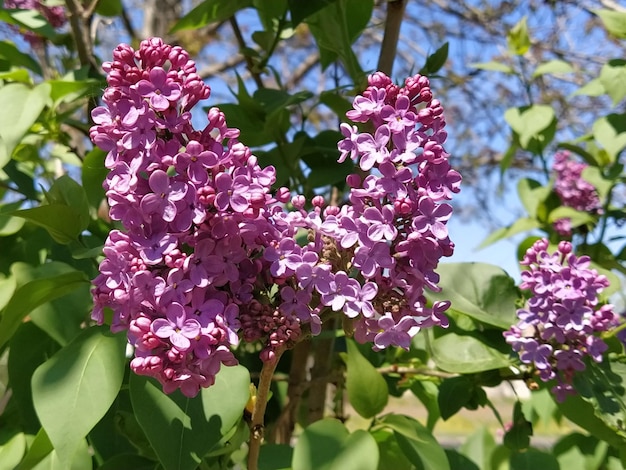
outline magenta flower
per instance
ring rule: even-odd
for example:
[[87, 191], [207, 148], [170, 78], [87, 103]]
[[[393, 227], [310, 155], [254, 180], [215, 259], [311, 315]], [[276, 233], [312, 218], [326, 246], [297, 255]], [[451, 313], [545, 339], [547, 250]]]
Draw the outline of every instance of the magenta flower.
[[136, 89], [139, 94], [144, 97], [149, 98], [150, 106], [157, 111], [166, 111], [170, 106], [170, 102], [177, 101], [181, 96], [181, 87], [168, 78], [166, 73], [162, 67], [153, 67], [149, 73], [149, 80], [140, 80], [136, 85]]
[[151, 326], [151, 330], [158, 338], [169, 339], [172, 345], [182, 352], [187, 351], [191, 346], [191, 340], [196, 338], [200, 333], [201, 326], [199, 322], [195, 319], [187, 317], [184, 307], [180, 304], [175, 302], [168, 305], [166, 311], [166, 318], [158, 318], [153, 321]]
[[156, 170], [150, 175], [149, 182], [150, 189], [154, 192], [143, 197], [141, 204], [141, 208], [147, 216], [157, 215], [167, 222], [172, 222], [176, 216], [177, 211], [175, 202], [183, 199], [187, 192], [188, 188], [182, 181], [171, 181], [167, 174], [161, 170]]

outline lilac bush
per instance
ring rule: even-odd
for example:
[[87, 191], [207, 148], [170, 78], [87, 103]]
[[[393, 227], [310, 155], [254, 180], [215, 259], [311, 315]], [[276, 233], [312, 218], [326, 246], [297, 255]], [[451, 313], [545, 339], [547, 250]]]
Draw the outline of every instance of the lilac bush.
[[[341, 158], [355, 158], [363, 173], [348, 176], [349, 204], [328, 206], [322, 196], [313, 197], [309, 211], [306, 199], [284, 187], [271, 194], [276, 177], [274, 167], [261, 168], [248, 147], [238, 141], [239, 130], [227, 127], [224, 114], [215, 107], [208, 112], [209, 125], [199, 132], [191, 124], [190, 108], [210, 94], [185, 51], [155, 38], [142, 42], [138, 52], [126, 45], [117, 46], [112, 61], [104, 64], [109, 86], [103, 95], [104, 106], [93, 110], [92, 140], [107, 153], [105, 165], [111, 170], [105, 182], [111, 218], [122, 225], [108, 237], [94, 290], [94, 319], [104, 323], [106, 307], [112, 310], [111, 330], [126, 330], [135, 355], [130, 367], [137, 373], [158, 378], [167, 393], [179, 388], [188, 397], [213, 383], [220, 366], [237, 363], [231, 350], [240, 341], [263, 341], [262, 360], [271, 362], [279, 348], [290, 347], [306, 333], [319, 334], [323, 319], [337, 311], [352, 320], [356, 340], [373, 342], [376, 350], [393, 345], [409, 348], [410, 340], [422, 327], [448, 324], [443, 314], [450, 302], [438, 302], [427, 308], [423, 289], [438, 290], [436, 268], [440, 258], [454, 253], [445, 225], [453, 210], [446, 202], [459, 188], [461, 176], [450, 167], [443, 145], [446, 138], [443, 108], [432, 96], [426, 77], [414, 76], [400, 88], [382, 73], [373, 74], [363, 95], [357, 97], [348, 117], [358, 123], [372, 123], [373, 135], [342, 123]], [[301, 247], [294, 237], [306, 230], [307, 242]]]
[[521, 264], [529, 268], [522, 272], [521, 288], [531, 292], [526, 308], [517, 310], [518, 323], [504, 333], [506, 340], [519, 355], [521, 362], [533, 366], [541, 380], [547, 382], [556, 379], [556, 385], [551, 389], [558, 401], [563, 401], [567, 395], [575, 393], [572, 384], [573, 375], [586, 369], [584, 361], [587, 356], [600, 363], [607, 346], [600, 335], [618, 325], [620, 321], [611, 304], [600, 304], [599, 295], [609, 284], [608, 278], [590, 267], [590, 257], [572, 254], [572, 243], [565, 241], [560, 242], [556, 252], [548, 253], [548, 239], [539, 239], [528, 249]]

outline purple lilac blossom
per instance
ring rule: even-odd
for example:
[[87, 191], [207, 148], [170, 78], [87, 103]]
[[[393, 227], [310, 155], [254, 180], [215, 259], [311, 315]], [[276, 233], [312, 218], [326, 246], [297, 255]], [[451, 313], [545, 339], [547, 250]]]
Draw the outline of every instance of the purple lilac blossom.
[[[114, 50], [112, 61], [103, 64], [109, 86], [103, 94], [104, 105], [93, 110], [92, 141], [107, 153], [105, 163], [110, 172], [104, 183], [112, 219], [121, 223], [122, 230], [112, 230], [106, 242], [99, 275], [94, 281], [94, 319], [103, 324], [105, 307], [113, 312], [111, 330], [126, 331], [135, 356], [130, 365], [135, 373], [156, 377], [167, 394], [179, 389], [188, 397], [213, 384], [221, 366], [237, 364], [232, 349], [241, 341], [262, 343], [261, 360], [274, 361], [281, 349], [292, 347], [305, 333], [319, 334], [324, 317], [336, 311], [353, 320], [358, 341], [373, 341], [375, 350], [397, 345], [408, 349], [412, 337], [423, 327], [448, 324], [444, 313], [450, 302], [438, 302], [427, 308], [424, 289], [438, 290], [436, 268], [441, 257], [451, 255], [454, 248], [445, 228], [452, 210], [447, 202], [459, 189], [461, 176], [451, 168], [442, 145], [446, 139], [444, 110], [431, 94], [427, 77], [414, 76], [400, 88], [381, 72], [370, 76], [368, 87], [347, 116], [357, 122], [371, 122], [375, 133], [359, 133], [357, 126], [341, 126], [345, 139], [338, 144], [341, 160], [350, 157], [364, 170], [375, 170], [364, 179], [355, 174], [349, 176], [349, 204], [327, 207], [323, 196], [314, 196], [307, 210], [307, 199], [283, 187], [271, 194], [276, 178], [273, 166], [262, 168], [248, 147], [238, 141], [239, 131], [228, 127], [223, 112], [213, 107], [208, 112], [209, 125], [201, 131], [192, 127], [190, 109], [211, 93], [198, 75], [185, 50], [153, 38], [143, 41], [137, 51], [123, 43]], [[296, 244], [296, 236], [303, 230], [309, 232], [306, 243]], [[285, 209], [290, 199], [294, 210]]]
[[[576, 210], [593, 214], [600, 214], [602, 211], [601, 203], [597, 192], [594, 186], [583, 179], [582, 173], [588, 166], [587, 164], [574, 160], [568, 151], [560, 151], [555, 154], [552, 169], [556, 177], [554, 189], [563, 206], [572, 208]], [[554, 222], [553, 227], [558, 234], [563, 237], [571, 237], [573, 230], [570, 218], [561, 218]]]
[[[66, 24], [67, 20], [64, 6], [47, 6], [39, 0], [4, 0], [3, 9], [33, 10], [37, 12], [54, 28], [60, 28]], [[10, 28], [17, 29], [23, 35], [25, 40], [32, 46], [40, 46], [44, 43], [42, 37], [33, 31], [20, 29], [11, 24]]]
[[585, 369], [584, 357], [589, 356], [596, 362], [602, 362], [602, 353], [608, 348], [599, 335], [621, 323], [610, 304], [600, 306], [598, 295], [609, 285], [608, 279], [590, 267], [589, 256], [577, 256], [572, 253], [572, 244], [567, 241], [560, 242], [556, 252], [548, 253], [548, 239], [539, 239], [527, 251], [521, 265], [528, 267], [522, 274], [521, 288], [532, 293], [526, 307], [517, 311], [519, 322], [504, 333], [505, 339], [519, 355], [521, 362], [535, 368], [542, 381], [546, 382], [557, 379], [552, 391], [560, 402], [575, 392], [572, 383], [574, 374]]

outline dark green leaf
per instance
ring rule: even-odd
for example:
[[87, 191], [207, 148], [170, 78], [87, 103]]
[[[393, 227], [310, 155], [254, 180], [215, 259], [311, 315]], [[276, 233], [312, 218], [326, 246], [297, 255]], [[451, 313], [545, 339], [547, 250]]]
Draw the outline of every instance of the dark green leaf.
[[450, 470], [450, 468], [447, 457], [443, 449], [428, 430], [416, 420], [404, 415], [393, 414], [389, 414], [379, 420], [376, 427], [385, 427], [393, 430], [395, 436], [401, 449], [409, 461], [418, 468], [425, 469]]
[[44, 83], [32, 88], [20, 83], [11, 83], [0, 88], [0, 101], [3, 105], [3, 111], [0, 115], [0, 169], [8, 162], [14, 149], [37, 119], [49, 100], [50, 92], [50, 86]]
[[574, 153], [578, 155], [583, 158], [583, 159], [588, 165], [595, 166], [601, 165], [601, 162], [597, 160], [595, 156], [591, 153], [581, 147], [577, 145], [565, 142], [558, 143], [558, 148], [564, 149]]
[[249, 372], [241, 366], [234, 367], [222, 367], [217, 375], [215, 384], [208, 388], [202, 389], [199, 396], [194, 399], [187, 398], [178, 391], [170, 395], [166, 395], [161, 391], [161, 387], [145, 377], [135, 375], [131, 375], [130, 388], [132, 402], [136, 417], [163, 466], [167, 470], [178, 470], [195, 469], [200, 461], [243, 416], [243, 411], [249, 398]]
[[291, 446], [283, 444], [268, 444], [261, 447], [258, 465], [259, 470], [290, 470], [293, 457], [293, 449]]
[[101, 203], [105, 196], [105, 192], [102, 186], [102, 184], [109, 171], [104, 165], [106, 153], [98, 148], [95, 148], [87, 154], [84, 159], [82, 169], [82, 182], [86, 195], [87, 199], [92, 207], [99, 208]]
[[119, 454], [106, 461], [103, 465], [99, 466], [97, 470], [154, 470], [156, 465], [154, 461], [135, 454]]
[[532, 424], [527, 421], [522, 411], [521, 402], [516, 401], [513, 413], [513, 420], [511, 425], [506, 432], [503, 439], [503, 444], [508, 448], [514, 451], [522, 451], [526, 449], [530, 446], [530, 438], [533, 434]]
[[121, 0], [107, 0], [105, 1], [99, 1], [96, 8], [96, 11], [99, 15], [112, 17], [117, 16], [121, 14], [123, 10], [123, 8]]
[[450, 468], [454, 470], [481, 470], [472, 460], [455, 450], [451, 449], [444, 449], [449, 462]]
[[626, 13], [622, 11], [609, 10], [605, 9], [593, 10], [593, 12], [600, 17], [607, 31], [617, 38], [626, 39]]
[[320, 96], [320, 103], [324, 104], [334, 112], [339, 118], [343, 119], [348, 111], [352, 108], [352, 103], [347, 99], [336, 92], [330, 91], [323, 91]]
[[387, 429], [378, 429], [371, 432], [378, 445], [380, 454], [380, 460], [378, 470], [394, 470], [414, 468], [404, 454], [397, 441], [393, 432]]
[[469, 402], [474, 385], [467, 376], [460, 376], [446, 379], [442, 382], [439, 388], [438, 403], [442, 419], [446, 420], [457, 413], [461, 409]]
[[305, 1], [299, 0], [288, 0], [288, 4], [291, 15], [291, 21], [294, 28], [309, 16], [337, 1], [338, 0], [309, 0]]
[[89, 206], [85, 191], [81, 185], [67, 175], [63, 175], [55, 181], [50, 189], [46, 194], [46, 198], [50, 204], [60, 204], [65, 205], [73, 209], [78, 219], [78, 225], [81, 232], [89, 225], [90, 218], [89, 211]]
[[32, 378], [33, 400], [36, 412], [53, 445], [61, 461], [69, 462], [82, 440], [105, 414], [115, 399], [122, 383], [126, 361], [124, 356], [126, 340], [123, 335], [112, 335], [105, 326], [89, 328], [67, 346], [58, 352], [49, 360], [37, 368]]
[[89, 282], [84, 273], [79, 271], [69, 272], [53, 277], [35, 280], [28, 283], [18, 288], [9, 302], [2, 312], [2, 318], [0, 321], [0, 348], [6, 343], [17, 329], [24, 317], [37, 307], [56, 298], [62, 297]]
[[33, 374], [38, 367], [52, 356], [59, 348], [57, 343], [43, 331], [31, 322], [27, 322], [20, 325], [10, 343], [10, 350], [8, 362], [8, 369], [15, 400], [19, 411], [21, 424], [24, 430], [32, 434], [36, 433], [40, 428], [40, 424], [34, 409], [32, 397], [31, 380]]
[[578, 433], [571, 433], [561, 438], [553, 447], [552, 453], [558, 459], [561, 469], [574, 470], [601, 469], [609, 469], [612, 467], [602, 465], [606, 457], [608, 446], [607, 442], [599, 441], [595, 436], [585, 435]]
[[427, 57], [426, 62], [424, 66], [419, 72], [419, 74], [424, 75], [434, 75], [444, 66], [446, 61], [447, 61], [449, 44], [446, 42], [438, 49], [432, 54]]
[[510, 461], [510, 470], [535, 470], [539, 469], [544, 470], [560, 470], [559, 464], [556, 458], [551, 454], [534, 449], [529, 449], [524, 452], [516, 452], [511, 454]]
[[38, 62], [29, 55], [22, 52], [11, 42], [7, 41], [0, 41], [0, 58], [6, 59], [13, 67], [25, 67], [38, 74], [38, 75], [42, 75], [42, 71]]
[[502, 269], [493, 265], [482, 263], [444, 263], [439, 266], [438, 270], [442, 291], [437, 293], [428, 292], [427, 297], [431, 300], [448, 300], [452, 301], [451, 310], [470, 317], [491, 326], [507, 330], [515, 321], [516, 309], [515, 303], [519, 295], [513, 279]]
[[422, 403], [428, 412], [428, 416], [426, 426], [432, 432], [436, 423], [441, 416], [438, 401], [439, 389], [432, 381], [415, 381], [411, 386], [411, 391]]
[[371, 17], [373, 9], [374, 0], [338, 0], [307, 17], [307, 22], [321, 53], [326, 50], [328, 60], [321, 63], [326, 67], [335, 60], [331, 57], [339, 57], [354, 83], [359, 85], [363, 80], [365, 75], [352, 48], [353, 43], [366, 27]]
[[362, 430], [358, 430], [351, 434], [340, 421], [332, 419], [324, 419], [307, 426], [299, 437], [294, 450], [292, 464], [294, 470], [332, 470], [336, 469], [349, 470], [374, 470], [378, 469], [379, 455], [378, 446], [370, 433]]
[[387, 404], [389, 394], [386, 382], [376, 369], [360, 352], [353, 340], [346, 339], [348, 353], [342, 356], [347, 366], [347, 376], [346, 387], [351, 404], [360, 415], [365, 418], [371, 418], [381, 412]]
[[456, 373], [474, 373], [489, 370], [510, 367], [511, 363], [508, 357], [495, 349], [488, 346], [481, 341], [469, 335], [459, 335], [455, 333], [448, 333], [436, 339], [432, 344], [432, 357], [437, 366], [446, 371]]
[[170, 33], [183, 30], [198, 29], [208, 25], [212, 23], [224, 21], [231, 17], [239, 10], [252, 6], [252, 0], [205, 0], [184, 16], [171, 28]]
[[23, 218], [44, 228], [57, 243], [62, 244], [68, 244], [76, 240], [85, 227], [83, 227], [80, 217], [80, 213], [76, 208], [61, 204], [51, 204], [37, 207], [30, 209], [26, 209], [14, 212], [12, 215]]

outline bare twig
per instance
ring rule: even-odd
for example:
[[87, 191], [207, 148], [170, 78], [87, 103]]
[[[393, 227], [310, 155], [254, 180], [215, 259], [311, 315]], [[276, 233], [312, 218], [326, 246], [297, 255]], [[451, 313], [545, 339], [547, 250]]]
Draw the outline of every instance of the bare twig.
[[[314, 344], [315, 348], [314, 353], [314, 364], [311, 371], [311, 385], [309, 390], [308, 403], [308, 423], [312, 423], [323, 418], [326, 401], [326, 392], [330, 374], [335, 340], [334, 336], [330, 335], [332, 337], [324, 338], [317, 338]], [[335, 328], [335, 318], [330, 318], [323, 323], [323, 331], [329, 332], [333, 332]]]
[[260, 74], [255, 68], [254, 63], [251, 57], [244, 52], [247, 47], [245, 40], [243, 37], [242, 33], [235, 16], [233, 15], [229, 20], [236, 38], [238, 44], [243, 55], [244, 55], [248, 70], [257, 85], [258, 88], [265, 88]]

